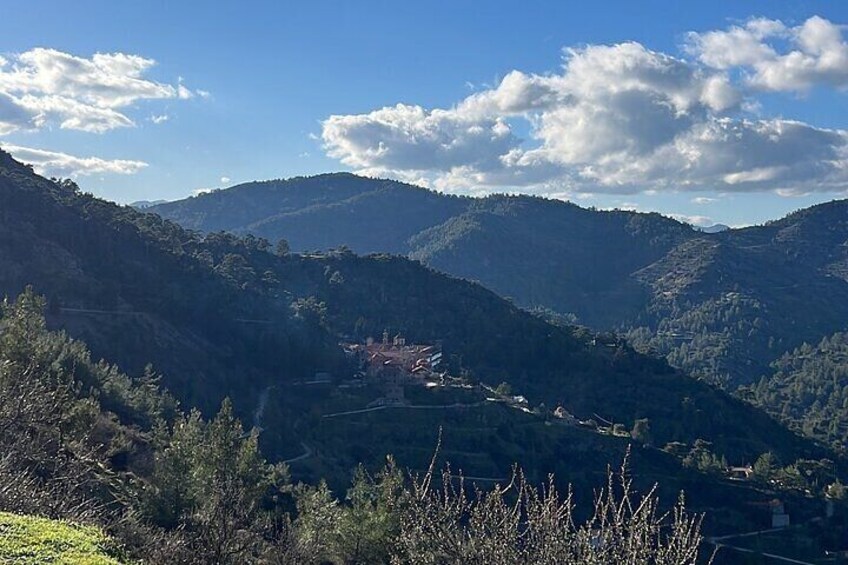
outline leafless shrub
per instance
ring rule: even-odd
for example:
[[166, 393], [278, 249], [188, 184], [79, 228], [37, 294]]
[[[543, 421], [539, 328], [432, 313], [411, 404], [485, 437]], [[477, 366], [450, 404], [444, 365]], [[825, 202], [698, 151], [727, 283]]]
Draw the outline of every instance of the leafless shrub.
[[401, 528], [392, 557], [393, 563], [414, 565], [449, 564], [489, 564], [494, 565], [524, 563], [537, 565], [565, 563], [586, 564], [634, 563], [671, 564], [695, 564], [701, 539], [701, 517], [686, 514], [682, 495], [672, 512], [660, 513], [654, 488], [642, 497], [633, 492], [626, 461], [619, 473], [609, 472], [607, 485], [597, 494], [592, 517], [579, 525], [575, 520], [572, 492], [562, 496], [555, 487], [552, 478], [540, 488], [530, 485], [521, 470], [515, 468], [510, 484], [483, 491], [476, 487], [469, 489], [461, 477], [457, 480], [448, 467], [442, 471], [440, 484], [433, 466], [423, 476], [413, 477], [409, 488], [409, 500], [401, 517]]

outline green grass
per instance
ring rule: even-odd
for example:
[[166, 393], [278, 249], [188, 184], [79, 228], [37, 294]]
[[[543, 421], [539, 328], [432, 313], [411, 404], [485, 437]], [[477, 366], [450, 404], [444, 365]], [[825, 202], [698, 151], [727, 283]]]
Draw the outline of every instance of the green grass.
[[64, 564], [87, 565], [116, 565], [120, 562], [109, 555], [110, 541], [99, 529], [46, 519], [0, 512], [0, 564]]

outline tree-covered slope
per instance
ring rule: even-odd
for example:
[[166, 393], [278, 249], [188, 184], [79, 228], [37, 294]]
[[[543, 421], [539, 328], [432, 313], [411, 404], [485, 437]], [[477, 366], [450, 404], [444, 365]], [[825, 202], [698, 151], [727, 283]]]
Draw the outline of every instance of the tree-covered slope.
[[805, 344], [782, 356], [772, 364], [772, 372], [765, 376], [757, 383], [746, 388], [745, 392], [757, 403], [767, 408], [776, 415], [791, 423], [793, 427], [809, 435], [829, 442], [844, 450], [848, 445], [848, 334], [838, 333], [824, 338], [816, 345]]
[[342, 173], [282, 180], [248, 183], [201, 195], [182, 201], [161, 204], [148, 209], [189, 228], [207, 232], [223, 230], [241, 234], [249, 233], [274, 241], [286, 238], [294, 250], [301, 251], [332, 248], [345, 245], [359, 253], [385, 252], [406, 253], [408, 249], [407, 239], [426, 229], [464, 211], [470, 200], [444, 196], [415, 186], [387, 180], [375, 180]]
[[[228, 393], [247, 398], [266, 385], [278, 366], [286, 366], [286, 373], [275, 377], [294, 378], [332, 367], [336, 342], [324, 333], [311, 332], [304, 321], [291, 316], [289, 297], [285, 296], [278, 282], [255, 277], [249, 282], [238, 279], [251, 270], [243, 256], [263, 252], [248, 242], [239, 242], [230, 236], [200, 238], [174, 224], [81, 193], [72, 183], [57, 184], [42, 178], [0, 152], [0, 293], [15, 296], [30, 284], [49, 298], [49, 320], [88, 342], [96, 355], [116, 360], [128, 370], [138, 374], [150, 362], [169, 377], [168, 387], [187, 402], [210, 410]], [[270, 315], [276, 325], [260, 330], [244, 321]]]
[[427, 342], [443, 340], [444, 353], [490, 385], [505, 381], [536, 403], [542, 402], [549, 407], [560, 405], [583, 419], [599, 417], [631, 426], [636, 419], [649, 418], [659, 445], [671, 441], [690, 442], [699, 437], [714, 441], [727, 456], [737, 461], [763, 448], [762, 439], [772, 433], [778, 445], [793, 445], [798, 439], [761, 413], [705, 383], [690, 378], [661, 361], [639, 353], [614, 338], [597, 338], [585, 331], [551, 325], [474, 284], [445, 278], [433, 270], [397, 257], [358, 258], [350, 254], [334, 254], [325, 259], [325, 277], [344, 281], [324, 284], [317, 289], [317, 297], [326, 304], [329, 323], [338, 332], [355, 336], [378, 335], [382, 328], [403, 332], [412, 339]]
[[478, 281], [522, 305], [545, 307], [561, 313], [576, 314], [581, 322], [597, 328], [615, 327], [624, 313], [633, 314], [646, 299], [644, 290], [629, 275], [656, 260], [677, 243], [698, 234], [688, 226], [661, 215], [587, 210], [565, 202], [526, 197], [457, 198], [395, 181], [363, 178], [348, 174], [328, 174], [313, 177], [251, 183], [149, 208], [153, 212], [189, 228], [205, 231], [226, 230], [241, 234], [250, 233], [274, 241], [285, 238], [296, 252], [345, 246], [358, 253], [385, 252], [410, 256], [450, 274]]
[[[313, 476], [313, 485], [291, 484], [286, 466], [268, 464], [258, 450], [259, 430], [248, 432], [234, 416], [226, 400], [215, 419], [204, 420], [198, 412], [182, 413], [148, 376], [133, 380], [106, 363], [93, 363], [83, 343], [45, 329], [43, 300], [26, 290], [14, 303], [5, 302], [0, 310], [0, 508], [0, 556], [12, 562], [109, 562], [118, 547], [126, 561], [152, 563], [308, 563], [385, 562], [400, 549], [422, 557], [449, 550], [487, 562], [504, 551], [533, 551], [513, 535], [526, 535], [527, 528], [500, 519], [503, 515], [489, 504], [504, 491], [483, 489], [487, 501], [475, 516], [488, 526], [465, 529], [469, 523], [454, 504], [477, 503], [453, 487], [459, 469], [472, 473], [489, 459], [491, 476], [506, 481], [513, 461], [520, 460], [528, 466], [514, 478], [528, 514], [536, 501], [555, 513], [533, 525], [542, 534], [568, 535], [587, 518], [585, 533], [597, 536], [600, 530], [592, 495], [609, 479], [617, 484], [615, 499], [635, 495], [630, 481], [644, 493], [657, 478], [663, 482], [632, 507], [651, 521], [638, 537], [671, 531], [663, 513], [685, 488], [687, 507], [697, 514], [710, 509], [704, 527], [717, 533], [758, 526], [766, 518], [760, 505], [774, 494], [763, 486], [772, 474], [747, 484], [724, 481], [706, 442], [697, 441], [681, 466], [672, 450], [659, 450], [646, 444], [629, 452], [630, 469], [618, 478], [605, 472], [609, 461], [622, 461], [629, 440], [555, 423], [495, 402], [442, 413], [436, 410], [401, 410], [400, 422], [386, 411], [349, 414], [344, 418], [319, 418], [312, 432], [300, 435], [318, 452], [309, 463], [331, 474]], [[808, 494], [841, 488], [833, 461], [800, 461], [784, 470], [757, 464], [776, 476], [793, 479], [792, 487], [780, 493], [799, 521], [816, 514], [820, 504]], [[415, 466], [423, 450], [427, 467], [438, 427], [443, 430], [438, 456], [455, 464], [444, 474], [450, 506], [439, 504], [441, 493]], [[340, 488], [350, 485], [346, 499], [332, 495], [317, 476], [334, 479], [339, 466], [348, 472], [360, 460], [370, 464], [340, 478]], [[544, 480], [542, 469], [556, 469], [558, 485], [574, 484], [566, 500], [555, 494], [549, 482], [541, 492], [533, 485]], [[636, 517], [617, 504], [608, 507], [617, 517], [604, 539], [620, 539], [619, 528]], [[610, 561], [604, 546], [579, 543], [590, 554], [580, 561]], [[609, 543], [642, 555], [659, 545], [651, 540], [647, 545]], [[409, 474], [383, 456], [388, 449], [413, 468]], [[447, 532], [469, 534], [466, 542], [444, 545]], [[476, 540], [505, 539], [511, 540], [496, 551]], [[60, 523], [57, 518], [97, 527], [79, 528]], [[427, 401], [445, 403], [444, 390]], [[491, 479], [466, 476], [468, 481], [490, 483]], [[416, 401], [430, 395], [419, 389]]]
[[[0, 291], [16, 296], [27, 283], [46, 295], [49, 324], [90, 342], [95, 360], [103, 356], [141, 378], [134, 382], [109, 365], [94, 363], [81, 345], [55, 333], [42, 336], [49, 347], [41, 364], [66, 376], [73, 406], [93, 406], [101, 416], [81, 428], [85, 442], [94, 423], [120, 421], [102, 456], [106, 480], [116, 471], [136, 485], [133, 475], [153, 481], [151, 515], [166, 530], [185, 521], [200, 533], [219, 510], [211, 491], [217, 471], [209, 466], [208, 436], [223, 425], [223, 443], [247, 443], [256, 460], [255, 442], [271, 460], [289, 460], [293, 478], [345, 486], [356, 462], [375, 470], [390, 452], [402, 467], [425, 469], [441, 429], [443, 457], [469, 476], [490, 480], [505, 478], [516, 461], [535, 482], [555, 471], [561, 487], [571, 481], [588, 492], [604, 479], [606, 463], [622, 459], [629, 443], [637, 443], [632, 459], [641, 483], [663, 482], [662, 499], [670, 502], [681, 487], [691, 493], [694, 510], [722, 507], [710, 519], [713, 530], [757, 523], [758, 509], [746, 503], [765, 499], [760, 482], [739, 486], [724, 479], [725, 464], [749, 464], [768, 451], [791, 471], [811, 460], [820, 461], [830, 482], [845, 471], [840, 456], [789, 431], [761, 411], [632, 349], [612, 336], [549, 323], [475, 283], [448, 277], [418, 262], [396, 256], [359, 256], [344, 250], [326, 254], [278, 254], [261, 238], [186, 231], [173, 223], [82, 194], [73, 184], [48, 181], [3, 155], [0, 178]], [[380, 395], [379, 386], [356, 382], [338, 347], [339, 340], [379, 335], [384, 329], [405, 334], [410, 341], [441, 342], [451, 374], [462, 379], [437, 391], [408, 386], [410, 406], [373, 410], [366, 407]], [[161, 382], [181, 401], [184, 411], [198, 405], [209, 415], [227, 395], [243, 421], [261, 426], [259, 435], [246, 435], [228, 409], [207, 425], [196, 415], [174, 414], [163, 429], [144, 404], [157, 384], [143, 367], [149, 360], [162, 375]], [[27, 366], [5, 363], [6, 356], [34, 357], [42, 341], [13, 335], [0, 344], [2, 385], [16, 386]], [[530, 400], [525, 408], [488, 400], [492, 391], [476, 384], [497, 385], [503, 381]], [[809, 486], [803, 481], [785, 496], [806, 513], [811, 506], [799, 493]], [[559, 421], [551, 412], [559, 404], [587, 424]], [[231, 472], [236, 454], [220, 449], [213, 458]], [[319, 370], [331, 373], [329, 384], [305, 385]], [[64, 428], [47, 425], [41, 428], [49, 441]], [[237, 519], [264, 529], [274, 523], [249, 521], [250, 513]], [[48, 421], [52, 411], [36, 410], [36, 422]], [[0, 336], [16, 325], [0, 321]], [[49, 361], [56, 347], [64, 364]], [[3, 397], [14, 407], [14, 389]], [[71, 410], [56, 413], [66, 419], [78, 413]], [[15, 441], [23, 451], [30, 443]]]
[[[51, 183], [4, 155], [0, 175], [0, 291], [14, 296], [28, 283], [48, 297], [50, 322], [87, 341], [96, 355], [111, 359], [137, 375], [148, 361], [164, 374], [163, 381], [183, 402], [210, 410], [229, 394], [242, 415], [251, 416], [263, 392], [273, 394], [272, 404], [285, 409], [266, 432], [281, 453], [304, 420], [297, 415], [310, 410], [292, 383], [326, 370], [343, 380], [348, 370], [336, 345], [341, 336], [359, 338], [381, 334], [386, 327], [421, 342], [441, 341], [456, 375], [469, 370], [472, 379], [495, 385], [504, 380], [534, 405], [543, 403], [550, 409], [560, 404], [581, 418], [602, 418], [630, 428], [637, 419], [649, 419], [658, 446], [674, 440], [692, 444], [699, 438], [714, 442], [716, 453], [742, 462], [772, 449], [786, 460], [823, 456], [823, 451], [789, 432], [762, 413], [615, 340], [595, 339], [587, 332], [549, 324], [474, 283], [452, 279], [418, 263], [397, 257], [360, 257], [344, 252], [320, 256], [276, 255], [266, 241], [251, 236], [241, 239], [223, 233], [196, 234], [160, 218], [93, 198], [64, 183]], [[634, 219], [611, 217], [612, 230], [638, 230], [647, 239], [659, 238], [649, 228], [633, 227]]]
[[683, 243], [659, 261], [636, 273], [636, 277], [652, 289], [651, 302], [647, 305], [644, 327], [629, 333], [635, 344], [654, 349], [667, 356], [671, 363], [706, 378], [734, 387], [755, 382], [769, 373], [769, 365], [784, 353], [806, 342], [816, 343], [823, 337], [846, 328], [848, 317], [848, 284], [845, 277], [848, 235], [848, 201], [837, 201], [807, 209], [770, 224], [717, 234]]
[[[638, 350], [663, 356], [674, 366], [731, 390], [754, 383], [771, 374], [770, 364], [804, 342], [813, 343], [848, 327], [848, 201], [836, 201], [803, 210], [766, 225], [707, 234], [656, 214], [584, 209], [569, 203], [534, 198], [497, 196], [460, 199], [389, 181], [363, 179], [350, 175], [322, 175], [314, 178], [251, 184], [153, 208], [155, 212], [201, 230], [223, 227], [241, 233], [259, 233], [271, 239], [288, 238], [295, 250], [345, 246], [359, 252], [381, 251], [406, 255], [452, 275], [475, 280], [520, 305], [602, 330], [622, 331]], [[253, 214], [247, 221], [239, 219], [242, 204]], [[301, 191], [312, 195], [302, 206], [293, 197], [305, 199]]]
[[659, 259], [676, 244], [692, 236], [692, 228], [657, 214], [637, 214], [623, 211], [601, 212], [584, 209], [569, 203], [526, 197], [493, 196], [475, 202], [468, 212], [423, 232], [411, 240], [411, 256], [447, 273], [480, 281], [486, 286], [524, 306], [548, 308], [560, 313], [574, 314], [580, 322], [596, 328], [610, 328], [637, 314], [647, 298], [645, 291], [630, 275], [635, 271]]

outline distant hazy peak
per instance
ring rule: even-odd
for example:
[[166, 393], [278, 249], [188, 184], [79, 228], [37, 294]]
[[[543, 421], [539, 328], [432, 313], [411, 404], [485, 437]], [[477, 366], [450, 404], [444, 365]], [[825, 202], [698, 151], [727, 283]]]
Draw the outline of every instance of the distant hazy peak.
[[696, 230], [706, 233], [718, 233], [726, 231], [731, 229], [730, 227], [724, 224], [714, 224], [709, 226], [695, 226]]
[[141, 210], [153, 207], [158, 205], [167, 203], [168, 201], [163, 199], [150, 201], [146, 200], [135, 201], [129, 204], [130, 207]]

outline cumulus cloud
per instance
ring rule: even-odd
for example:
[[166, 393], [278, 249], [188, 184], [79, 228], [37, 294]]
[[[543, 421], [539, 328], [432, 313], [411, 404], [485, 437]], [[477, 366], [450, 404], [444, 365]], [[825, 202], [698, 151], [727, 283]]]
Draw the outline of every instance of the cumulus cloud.
[[[0, 92], [0, 135], [4, 135], [19, 129], [28, 128], [33, 122], [37, 114], [27, 109], [13, 97], [1, 91]], [[2, 61], [0, 61], [0, 66], [2, 66]]]
[[98, 133], [135, 125], [124, 109], [139, 101], [162, 99], [186, 99], [196, 94], [179, 82], [175, 85], [154, 81], [143, 76], [156, 64], [154, 60], [136, 55], [120, 53], [98, 53], [89, 58], [80, 57], [54, 49], [37, 48], [0, 60], [0, 135], [23, 129], [33, 129], [55, 124], [62, 128]]
[[753, 19], [741, 26], [734, 26], [726, 30], [688, 34], [687, 50], [707, 66], [719, 69], [741, 67], [747, 70], [746, 82], [754, 88], [771, 91], [805, 91], [817, 85], [823, 85], [844, 88], [848, 87], [848, 43], [844, 40], [843, 27], [818, 16], [813, 16], [797, 27], [788, 27], [778, 20]]
[[716, 223], [710, 217], [699, 215], [690, 215], [673, 213], [668, 215], [679, 221], [698, 227], [708, 227], [713, 225]]
[[501, 119], [495, 119], [468, 117], [459, 112], [447, 110], [426, 111], [423, 107], [400, 104], [362, 115], [332, 116], [323, 123], [323, 135], [328, 144], [329, 154], [346, 164], [356, 168], [413, 169], [449, 171], [454, 167], [467, 166], [484, 169], [496, 166], [499, 157], [518, 145], [519, 140], [513, 136], [510, 127]]
[[80, 157], [64, 153], [5, 144], [1, 147], [19, 160], [33, 165], [35, 171], [43, 176], [64, 177], [75, 177], [106, 173], [117, 174], [134, 174], [148, 166], [146, 162], [130, 160], [109, 160], [96, 157]]
[[[511, 71], [497, 85], [464, 98], [451, 107], [429, 109], [419, 105], [399, 104], [356, 115], [331, 115], [323, 122], [321, 137], [327, 154], [361, 173], [423, 183], [441, 190], [469, 193], [508, 189], [552, 195], [576, 195], [588, 193], [630, 193], [669, 190], [719, 190], [725, 192], [761, 190], [802, 191], [829, 191], [848, 184], [848, 132], [818, 128], [793, 120], [760, 117], [754, 120], [748, 109], [756, 107], [755, 88], [774, 89], [783, 81], [816, 81], [837, 85], [843, 43], [837, 26], [818, 17], [791, 29], [776, 21], [760, 19], [726, 31], [689, 35], [686, 51], [692, 59], [653, 51], [636, 42], [565, 49], [561, 71], [544, 75]], [[784, 73], [783, 79], [759, 64], [766, 60], [784, 68], [794, 68], [769, 41], [782, 36], [814, 59], [818, 74]], [[515, 131], [530, 131], [525, 139]]]

